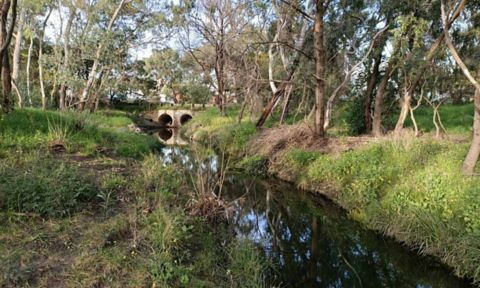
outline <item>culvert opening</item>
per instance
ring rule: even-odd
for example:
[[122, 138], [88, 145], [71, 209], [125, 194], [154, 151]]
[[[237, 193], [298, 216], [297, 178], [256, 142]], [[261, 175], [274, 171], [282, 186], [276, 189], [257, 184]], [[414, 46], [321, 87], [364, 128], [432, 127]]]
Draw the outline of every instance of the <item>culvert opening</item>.
[[180, 119], [180, 124], [183, 125], [192, 119], [192, 116], [188, 114], [185, 114], [181, 116]]
[[161, 140], [166, 141], [173, 137], [173, 130], [171, 129], [160, 129], [158, 132], [158, 136], [159, 136]]
[[171, 116], [165, 113], [161, 115], [160, 115], [158, 119], [159, 124], [163, 126], [168, 126], [172, 125], [173, 121], [173, 120]]

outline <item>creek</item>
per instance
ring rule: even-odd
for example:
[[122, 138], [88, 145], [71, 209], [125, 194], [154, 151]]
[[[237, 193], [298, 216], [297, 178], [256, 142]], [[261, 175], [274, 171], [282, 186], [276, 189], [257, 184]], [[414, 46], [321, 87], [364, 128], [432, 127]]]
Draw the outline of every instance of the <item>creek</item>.
[[[472, 287], [465, 281], [454, 276], [451, 271], [430, 257], [421, 256], [393, 240], [366, 229], [353, 220], [348, 218], [345, 212], [327, 199], [300, 190], [291, 185], [272, 178], [265, 179], [228, 172], [222, 187], [222, 196], [226, 202], [231, 203], [228, 224], [235, 237], [251, 240], [274, 267], [267, 275], [267, 285], [278, 287], [453, 287]], [[189, 170], [202, 169], [212, 175], [219, 170], [220, 157], [214, 154], [204, 158], [199, 162], [199, 157], [193, 154], [189, 146], [176, 146], [164, 147], [160, 154], [166, 164], [181, 165]], [[159, 131], [159, 135], [165, 135], [171, 132]], [[172, 137], [181, 137], [172, 133]]]

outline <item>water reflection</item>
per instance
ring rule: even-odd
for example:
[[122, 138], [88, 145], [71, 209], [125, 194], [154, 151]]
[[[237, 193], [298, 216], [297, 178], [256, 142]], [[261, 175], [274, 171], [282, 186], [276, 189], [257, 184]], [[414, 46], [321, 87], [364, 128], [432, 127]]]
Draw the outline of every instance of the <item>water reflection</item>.
[[171, 128], [163, 127], [155, 130], [150, 133], [154, 135], [158, 138], [158, 140], [166, 145], [173, 146], [185, 146], [189, 144], [187, 140], [183, 138], [178, 128]]
[[[435, 262], [409, 251], [400, 245], [363, 228], [357, 223], [347, 218], [342, 210], [323, 198], [313, 198], [291, 186], [273, 179], [269, 181], [247, 178], [231, 174], [226, 179], [223, 194], [232, 204], [230, 226], [236, 237], [251, 239], [273, 263], [274, 269], [270, 271], [267, 279], [269, 284], [282, 287], [465, 287], [471, 287], [465, 282], [455, 277], [446, 269]], [[217, 172], [219, 159], [212, 153], [207, 153], [202, 157], [181, 147], [165, 147], [161, 156], [167, 165], [173, 163], [179, 164], [191, 171], [203, 171], [212, 175]]]
[[230, 182], [225, 187], [228, 197], [233, 200], [248, 192], [248, 196], [234, 201], [235, 212], [231, 221], [237, 237], [247, 238], [255, 242], [275, 264], [275, 270], [269, 276], [269, 282], [284, 287], [471, 287], [466, 283], [451, 275], [449, 271], [434, 262], [410, 252], [400, 245], [364, 229], [360, 225], [345, 217], [344, 212], [328, 201], [321, 199], [312, 200], [310, 196], [306, 196], [289, 185], [250, 180], [229, 178]]

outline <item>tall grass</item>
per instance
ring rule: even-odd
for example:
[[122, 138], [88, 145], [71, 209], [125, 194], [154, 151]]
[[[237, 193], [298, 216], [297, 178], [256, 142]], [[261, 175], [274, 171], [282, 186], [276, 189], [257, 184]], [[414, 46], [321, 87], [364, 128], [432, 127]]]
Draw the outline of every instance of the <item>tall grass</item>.
[[[460, 171], [461, 164], [468, 147], [464, 144], [417, 139], [407, 143], [388, 141], [372, 144], [365, 148], [336, 155], [322, 155], [309, 152], [302, 152], [295, 149], [286, 151], [270, 168], [277, 173], [290, 175], [290, 179], [306, 188], [327, 194], [348, 211], [351, 216], [371, 228], [382, 232], [408, 244], [424, 253], [437, 256], [445, 263], [453, 267], [458, 275], [472, 277], [476, 282], [480, 281], [480, 196], [480, 179], [464, 177]], [[334, 189], [335, 192], [324, 190], [326, 186]]]

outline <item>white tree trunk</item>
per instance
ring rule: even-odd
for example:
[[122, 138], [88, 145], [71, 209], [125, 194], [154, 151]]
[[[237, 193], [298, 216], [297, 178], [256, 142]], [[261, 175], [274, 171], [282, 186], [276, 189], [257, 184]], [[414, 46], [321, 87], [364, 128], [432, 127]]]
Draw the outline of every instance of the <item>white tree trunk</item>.
[[19, 17], [15, 45], [13, 56], [12, 80], [12, 85], [18, 97], [18, 104], [19, 108], [23, 108], [23, 102], [22, 97], [18, 89], [17, 85], [19, 73], [21, 53], [21, 48], [23, 40], [23, 29], [25, 18], [25, 10], [22, 10]]
[[43, 75], [43, 67], [42, 63], [43, 53], [43, 43], [45, 32], [46, 26], [49, 19], [53, 10], [54, 9], [50, 9], [43, 23], [43, 25], [39, 41], [38, 63], [40, 85], [42, 100], [42, 109], [45, 110], [46, 108], [46, 95], [44, 86]]
[[[79, 103], [79, 111], [83, 111], [89, 96], [89, 93], [94, 83], [98, 68], [100, 64], [99, 63], [103, 49], [104, 45], [104, 41], [100, 41], [99, 45], [97, 49], [94, 62], [92, 67], [86, 84], [82, 92]], [[116, 9], [109, 22], [106, 32], [107, 33], [111, 32], [114, 24], [119, 15], [119, 14], [125, 3], [132, 1], [130, 0], [121, 0]]]
[[34, 41], [33, 34], [30, 38], [30, 42], [28, 52], [27, 64], [26, 71], [26, 75], [27, 91], [27, 95], [29, 103], [29, 106], [32, 107], [33, 105], [31, 96], [30, 81], [30, 74], [31, 60], [33, 48], [33, 39]]

